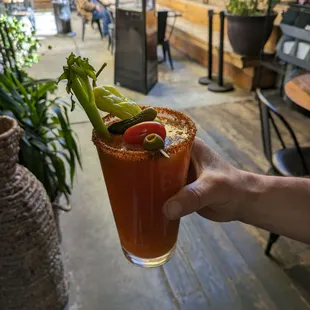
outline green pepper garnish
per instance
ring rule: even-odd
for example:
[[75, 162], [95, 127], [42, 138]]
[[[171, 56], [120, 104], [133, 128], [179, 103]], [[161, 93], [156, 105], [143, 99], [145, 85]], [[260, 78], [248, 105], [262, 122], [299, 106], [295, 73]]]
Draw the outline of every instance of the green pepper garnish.
[[95, 99], [96, 104], [98, 108], [103, 111], [111, 114], [123, 120], [130, 118], [136, 115], [142, 111], [140, 107], [135, 103], [119, 93], [119, 92], [115, 87], [111, 86], [101, 86], [99, 87], [95, 87], [93, 91]]

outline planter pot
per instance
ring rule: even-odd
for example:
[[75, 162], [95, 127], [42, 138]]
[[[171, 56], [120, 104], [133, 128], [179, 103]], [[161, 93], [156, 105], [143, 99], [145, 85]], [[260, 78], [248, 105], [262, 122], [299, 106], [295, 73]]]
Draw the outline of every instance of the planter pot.
[[0, 118], [0, 309], [7, 310], [63, 310], [68, 301], [68, 284], [65, 276], [55, 220], [49, 198], [43, 186], [28, 169], [18, 164], [19, 145], [22, 131], [16, 120], [5, 116]]
[[[277, 15], [275, 12], [271, 15], [267, 16], [243, 16], [228, 14], [226, 15], [227, 17], [228, 36], [234, 52], [243, 56], [259, 56], [261, 47], [266, 44], [272, 32], [273, 28], [274, 21]], [[267, 19], [267, 24], [266, 31], [264, 31], [266, 19]]]

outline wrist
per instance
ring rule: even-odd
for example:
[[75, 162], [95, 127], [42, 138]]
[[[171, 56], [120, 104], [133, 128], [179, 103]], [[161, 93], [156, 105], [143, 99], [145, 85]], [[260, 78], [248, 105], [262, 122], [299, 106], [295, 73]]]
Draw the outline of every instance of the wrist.
[[242, 171], [242, 181], [241, 188], [242, 186], [241, 192], [242, 190], [241, 198], [239, 202], [239, 210], [238, 214], [239, 216], [238, 220], [247, 224], [251, 224], [252, 220], [251, 219], [255, 217], [256, 209], [260, 206], [262, 198], [266, 192], [267, 186], [268, 188], [267, 181], [267, 177], [263, 175], [256, 174]]

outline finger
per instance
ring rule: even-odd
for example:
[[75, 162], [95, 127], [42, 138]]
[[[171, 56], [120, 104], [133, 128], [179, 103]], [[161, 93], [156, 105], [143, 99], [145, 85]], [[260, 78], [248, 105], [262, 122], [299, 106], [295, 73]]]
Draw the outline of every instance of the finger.
[[208, 204], [206, 200], [210, 186], [209, 184], [205, 182], [201, 179], [197, 179], [195, 182], [188, 185], [182, 188], [176, 195], [172, 197], [164, 204], [163, 211], [166, 217], [171, 220], [176, 219], [188, 214], [198, 211]]
[[186, 184], [190, 184], [196, 181], [198, 177], [197, 172], [193, 164], [192, 160], [191, 159], [188, 171]]
[[222, 166], [222, 167], [227, 166], [227, 164], [224, 159], [221, 158], [218, 153], [214, 151], [214, 150], [204, 143], [204, 141], [199, 138], [196, 137], [194, 141], [192, 152], [191, 161], [196, 170], [201, 170], [206, 169], [213, 170]]
[[187, 178], [187, 184], [193, 183], [195, 181], [199, 178], [203, 170], [212, 166], [211, 162], [217, 154], [204, 143], [201, 139], [196, 137], [193, 146], [189, 168]]

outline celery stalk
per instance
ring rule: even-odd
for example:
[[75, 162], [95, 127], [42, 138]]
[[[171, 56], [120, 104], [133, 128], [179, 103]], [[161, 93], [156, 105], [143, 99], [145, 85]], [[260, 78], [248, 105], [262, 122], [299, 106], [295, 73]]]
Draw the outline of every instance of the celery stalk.
[[88, 63], [88, 59], [77, 57], [72, 53], [67, 59], [67, 66], [63, 66], [64, 72], [59, 78], [57, 83], [62, 80], [67, 80], [67, 85], [66, 89], [68, 94], [71, 94], [72, 106], [72, 111], [74, 108], [74, 104], [73, 95], [75, 96], [83, 108], [87, 115], [94, 128], [98, 133], [104, 140], [109, 140], [111, 136], [104, 123], [96, 106], [95, 99], [91, 85], [89, 79], [96, 81], [96, 77], [94, 68]]

